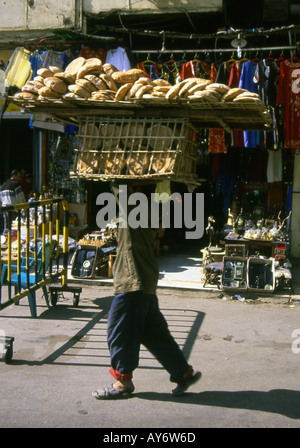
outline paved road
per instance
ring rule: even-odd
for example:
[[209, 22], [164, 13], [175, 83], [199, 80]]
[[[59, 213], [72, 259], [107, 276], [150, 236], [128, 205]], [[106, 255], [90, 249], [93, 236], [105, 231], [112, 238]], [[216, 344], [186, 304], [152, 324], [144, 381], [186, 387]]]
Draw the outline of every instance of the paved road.
[[106, 342], [106, 318], [112, 296], [112, 287], [83, 287], [79, 308], [72, 307], [72, 296], [67, 292], [57, 305], [48, 310], [42, 298], [38, 299], [38, 319], [31, 319], [26, 299], [0, 312], [0, 330], [15, 338], [13, 358], [11, 364], [0, 363], [0, 428], [99, 428], [99, 437], [105, 437], [111, 428], [121, 428], [125, 435], [129, 428], [175, 428], [183, 432], [188, 428], [251, 427], [300, 427], [300, 377], [299, 373], [300, 357], [300, 308], [298, 300], [291, 301], [287, 298], [266, 298], [255, 301], [230, 300], [227, 296], [220, 298], [217, 293], [205, 293], [197, 291], [159, 290], [160, 305], [172, 332], [192, 365], [202, 371], [203, 379], [182, 397], [174, 399], [170, 394], [172, 387], [167, 374], [146, 350], [142, 348], [140, 364], [134, 375], [136, 392], [131, 399], [114, 402], [99, 402], [90, 395], [95, 388], [108, 385], [113, 381], [108, 373], [109, 357]]

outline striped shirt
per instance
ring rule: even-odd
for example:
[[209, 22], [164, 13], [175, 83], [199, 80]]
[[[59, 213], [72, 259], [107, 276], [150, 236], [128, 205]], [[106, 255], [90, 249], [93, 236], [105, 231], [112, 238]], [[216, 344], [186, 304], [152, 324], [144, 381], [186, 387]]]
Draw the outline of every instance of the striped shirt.
[[2, 206], [13, 205], [11, 206], [21, 203], [26, 203], [26, 201], [24, 193], [21, 186], [20, 186], [19, 182], [13, 179], [10, 179], [3, 183], [1, 187], [0, 198], [1, 198]]

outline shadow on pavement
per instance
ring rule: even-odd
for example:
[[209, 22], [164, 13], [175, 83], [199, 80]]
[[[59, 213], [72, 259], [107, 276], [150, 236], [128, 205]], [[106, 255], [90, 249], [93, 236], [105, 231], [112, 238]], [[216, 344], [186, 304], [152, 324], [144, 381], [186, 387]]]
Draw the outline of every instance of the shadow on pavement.
[[280, 414], [293, 419], [300, 419], [300, 392], [295, 390], [279, 389], [275, 389], [266, 392], [262, 391], [207, 391], [199, 393], [186, 393], [180, 397], [173, 397], [171, 394], [165, 393], [146, 392], [136, 393], [132, 396], [140, 399], [158, 401], [170, 401], [178, 403], [192, 404], [206, 406], [210, 406], [258, 411]]

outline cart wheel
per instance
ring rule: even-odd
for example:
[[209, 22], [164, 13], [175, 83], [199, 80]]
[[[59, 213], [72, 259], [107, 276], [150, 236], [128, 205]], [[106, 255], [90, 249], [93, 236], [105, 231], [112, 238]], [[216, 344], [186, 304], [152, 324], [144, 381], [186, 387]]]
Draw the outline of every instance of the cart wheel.
[[51, 292], [50, 301], [52, 306], [55, 306], [57, 303], [57, 293], [55, 292]]
[[79, 294], [74, 294], [73, 301], [73, 305], [74, 307], [78, 307], [79, 303], [79, 298], [80, 300]]

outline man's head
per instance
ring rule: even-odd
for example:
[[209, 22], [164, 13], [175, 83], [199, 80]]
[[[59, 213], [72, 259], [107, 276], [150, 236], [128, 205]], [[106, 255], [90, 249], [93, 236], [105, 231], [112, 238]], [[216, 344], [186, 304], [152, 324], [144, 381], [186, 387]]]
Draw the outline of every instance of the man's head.
[[15, 169], [11, 171], [11, 176], [10, 174], [11, 179], [16, 180], [19, 182], [20, 182], [21, 178], [21, 174], [20, 170]]

